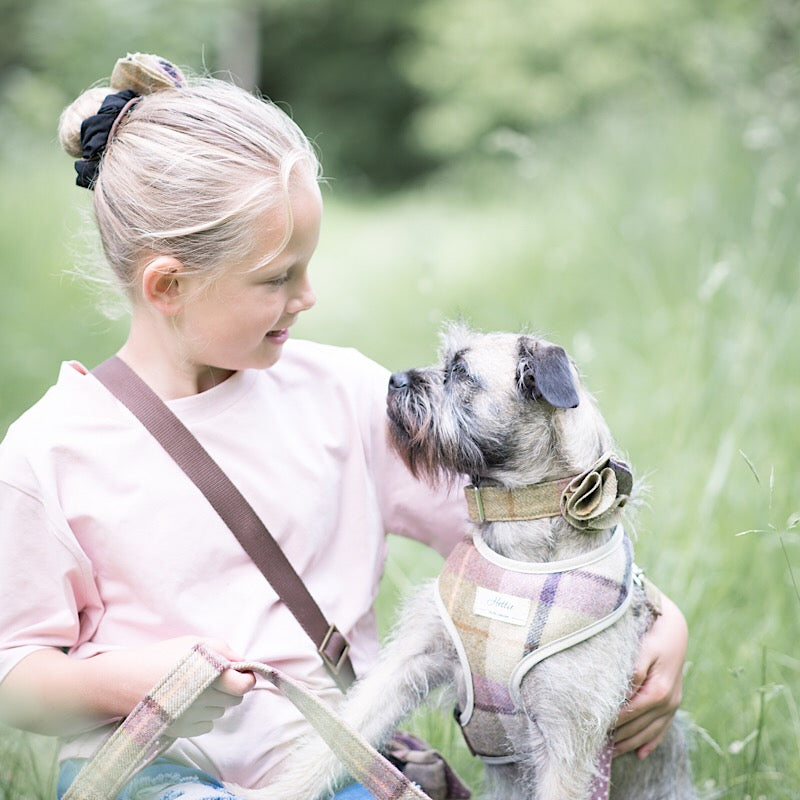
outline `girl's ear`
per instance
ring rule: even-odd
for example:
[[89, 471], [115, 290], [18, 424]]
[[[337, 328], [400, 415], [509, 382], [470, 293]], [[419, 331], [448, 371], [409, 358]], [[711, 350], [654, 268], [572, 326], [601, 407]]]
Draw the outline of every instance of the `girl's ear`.
[[146, 302], [156, 310], [164, 315], [173, 316], [179, 313], [183, 305], [186, 293], [184, 284], [185, 270], [181, 262], [171, 256], [158, 256], [146, 264], [142, 272], [141, 281], [142, 296]]

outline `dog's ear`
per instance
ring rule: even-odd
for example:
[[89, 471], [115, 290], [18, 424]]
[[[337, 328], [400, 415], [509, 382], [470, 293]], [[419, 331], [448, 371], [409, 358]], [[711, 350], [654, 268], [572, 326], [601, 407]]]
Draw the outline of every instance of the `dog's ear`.
[[534, 399], [542, 399], [557, 408], [576, 408], [579, 404], [579, 396], [570, 365], [569, 358], [563, 348], [554, 345], [534, 344], [525, 339], [520, 339], [520, 361], [518, 371], [518, 384], [525, 395]]

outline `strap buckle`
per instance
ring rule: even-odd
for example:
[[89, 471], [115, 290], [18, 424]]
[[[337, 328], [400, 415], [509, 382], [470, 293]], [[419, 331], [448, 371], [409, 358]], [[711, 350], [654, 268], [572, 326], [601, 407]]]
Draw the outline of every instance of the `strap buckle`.
[[[334, 624], [331, 624], [322, 641], [318, 648], [319, 655], [326, 667], [332, 675], [338, 676], [348, 656], [350, 648], [350, 644]], [[328, 654], [327, 649], [331, 643], [335, 634], [339, 636], [344, 645], [339, 654], [334, 658]]]

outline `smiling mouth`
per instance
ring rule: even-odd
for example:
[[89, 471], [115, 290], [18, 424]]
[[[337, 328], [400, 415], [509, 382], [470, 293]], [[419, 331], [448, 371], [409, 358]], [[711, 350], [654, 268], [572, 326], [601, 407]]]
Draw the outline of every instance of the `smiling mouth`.
[[285, 326], [285, 328], [273, 330], [267, 333], [265, 338], [271, 339], [275, 344], [282, 345], [289, 339], [289, 328]]

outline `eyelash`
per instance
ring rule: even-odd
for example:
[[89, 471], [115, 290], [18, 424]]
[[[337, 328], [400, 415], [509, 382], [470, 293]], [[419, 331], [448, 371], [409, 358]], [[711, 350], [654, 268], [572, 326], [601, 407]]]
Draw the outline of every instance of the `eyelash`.
[[290, 279], [289, 273], [283, 275], [276, 278], [265, 281], [265, 284], [269, 286], [280, 287], [287, 283]]

